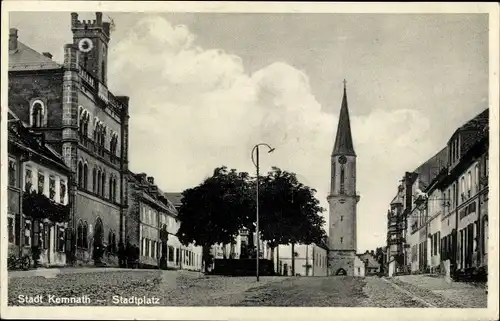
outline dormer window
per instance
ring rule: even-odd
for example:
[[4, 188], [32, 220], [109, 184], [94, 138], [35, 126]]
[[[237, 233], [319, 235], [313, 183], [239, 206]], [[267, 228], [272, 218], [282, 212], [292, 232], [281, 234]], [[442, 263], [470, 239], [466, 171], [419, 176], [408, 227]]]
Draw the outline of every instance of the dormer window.
[[30, 109], [30, 121], [31, 127], [35, 128], [39, 128], [44, 126], [46, 125], [45, 104], [40, 100], [36, 100], [32, 102]]

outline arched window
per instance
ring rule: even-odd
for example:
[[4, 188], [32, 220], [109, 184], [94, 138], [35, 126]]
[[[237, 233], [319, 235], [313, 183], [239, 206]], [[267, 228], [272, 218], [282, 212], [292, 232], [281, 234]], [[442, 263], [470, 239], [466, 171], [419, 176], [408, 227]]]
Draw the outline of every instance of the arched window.
[[101, 182], [101, 195], [104, 196], [105, 196], [105, 188], [106, 176], [105, 172], [102, 173]]
[[92, 176], [92, 180], [93, 192], [96, 193], [97, 191], [97, 172], [95, 167], [94, 166]]
[[83, 231], [82, 236], [83, 234], [82, 243], [82, 247], [86, 249], [88, 248], [88, 223], [85, 221], [83, 225]]
[[45, 114], [45, 107], [42, 101], [38, 100], [37, 100], [32, 103], [31, 110], [31, 126], [36, 128], [44, 126]]
[[98, 170], [97, 177], [97, 194], [100, 195], [101, 195], [101, 172], [102, 171]]
[[79, 220], [77, 230], [77, 247], [83, 247], [83, 239], [84, 241], [83, 234], [83, 224], [81, 220]]
[[342, 194], [344, 193], [345, 185], [345, 170], [344, 165], [341, 165], [340, 176], [340, 193]]
[[108, 233], [108, 246], [111, 247], [112, 243], [112, 230], [110, 229]]
[[109, 180], [109, 199], [113, 200], [113, 177], [114, 176], [110, 175]]
[[106, 139], [107, 131], [106, 127], [103, 126], [102, 130], [101, 145], [104, 149], [105, 146], [105, 143]]
[[87, 112], [87, 114], [83, 124], [83, 133], [84, 137], [87, 137], [88, 135], [88, 130], [89, 116]]
[[77, 174], [78, 180], [78, 185], [81, 189], [83, 186], [83, 166], [82, 162], [79, 162], [78, 165], [78, 170]]
[[117, 187], [116, 178], [113, 178], [113, 201], [115, 201], [116, 203], [117, 197]]
[[86, 162], [83, 167], [83, 187], [86, 191], [88, 188], [88, 165]]
[[335, 191], [336, 181], [336, 162], [333, 162], [332, 175], [332, 183], [331, 181], [332, 185], [331, 188], [332, 192]]
[[100, 218], [97, 218], [95, 223], [94, 232], [94, 244], [97, 245], [101, 246], [103, 245], [104, 231], [102, 221]]
[[94, 124], [93, 139], [95, 144], [97, 144], [98, 140], [99, 125], [99, 121], [96, 117], [94, 120]]

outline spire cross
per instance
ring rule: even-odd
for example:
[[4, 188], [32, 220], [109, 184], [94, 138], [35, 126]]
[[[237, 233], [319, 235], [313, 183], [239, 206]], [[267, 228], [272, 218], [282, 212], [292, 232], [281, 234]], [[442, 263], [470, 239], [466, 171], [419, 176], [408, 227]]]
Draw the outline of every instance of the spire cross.
[[344, 86], [344, 90], [346, 88], [346, 84], [347, 82], [345, 78], [343, 81]]

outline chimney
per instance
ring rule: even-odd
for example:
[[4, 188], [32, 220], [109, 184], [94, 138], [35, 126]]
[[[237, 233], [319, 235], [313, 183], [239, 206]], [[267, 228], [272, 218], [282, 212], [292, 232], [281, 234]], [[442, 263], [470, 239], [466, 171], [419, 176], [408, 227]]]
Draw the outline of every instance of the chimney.
[[149, 183], [153, 185], [154, 185], [154, 177], [147, 177], [148, 184]]
[[9, 37], [9, 51], [13, 50], [11, 51], [17, 50], [18, 44], [18, 30], [15, 28], [10, 28]]
[[96, 12], [96, 19], [97, 25], [100, 25], [102, 22], [102, 12]]
[[52, 59], [53, 56], [52, 55], [50, 52], [43, 52], [42, 54], [46, 57], [50, 59]]
[[138, 179], [139, 177], [140, 183], [144, 183], [146, 179], [147, 175], [148, 174], [142, 173], [138, 174], [137, 175]]

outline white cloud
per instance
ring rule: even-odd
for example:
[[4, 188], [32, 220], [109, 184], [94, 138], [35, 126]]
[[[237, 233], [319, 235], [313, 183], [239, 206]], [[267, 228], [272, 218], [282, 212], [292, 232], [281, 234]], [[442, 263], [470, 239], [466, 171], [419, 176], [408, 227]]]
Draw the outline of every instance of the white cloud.
[[[325, 113], [311, 92], [308, 76], [303, 72], [281, 62], [274, 63], [251, 74], [247, 73], [240, 58], [217, 49], [206, 50], [196, 46], [195, 36], [184, 26], [173, 26], [162, 17], [150, 16], [140, 21], [127, 36], [110, 48], [110, 85], [114, 92], [126, 93], [131, 97], [130, 142], [131, 169], [154, 175], [161, 188], [168, 191], [179, 191], [197, 184], [217, 166], [224, 165], [244, 171], [254, 172], [249, 153], [255, 143], [266, 142], [276, 147], [276, 152], [262, 157], [261, 161], [264, 172], [274, 165], [297, 173], [303, 182], [318, 190], [318, 197], [325, 208], [330, 178], [330, 156], [334, 140], [334, 129], [337, 124], [337, 117]], [[372, 224], [381, 224], [374, 214], [383, 212], [392, 195], [377, 195], [377, 182], [384, 175], [394, 175], [392, 184], [385, 176], [386, 191], [396, 184], [401, 174], [416, 161], [417, 154], [412, 152], [412, 144], [419, 141], [429, 129], [429, 122], [424, 115], [411, 110], [401, 109], [391, 112], [374, 110], [370, 115], [352, 118], [353, 135], [358, 156], [358, 189], [365, 195], [358, 207], [359, 235], [370, 235]], [[378, 235], [357, 242], [360, 246], [384, 243], [385, 235]], [[395, 158], [394, 165], [388, 170], [387, 156]]]

